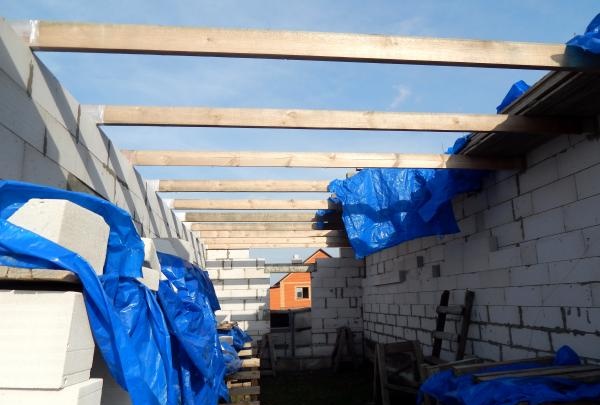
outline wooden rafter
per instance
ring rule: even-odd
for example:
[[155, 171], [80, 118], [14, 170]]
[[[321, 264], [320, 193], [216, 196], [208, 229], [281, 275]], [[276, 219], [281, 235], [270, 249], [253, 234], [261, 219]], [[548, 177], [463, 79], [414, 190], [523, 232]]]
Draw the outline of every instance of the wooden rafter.
[[214, 200], [190, 199], [177, 199], [172, 201], [171, 206], [173, 209], [186, 210], [302, 210], [339, 209], [339, 205], [333, 204], [327, 200], [257, 200], [253, 199], [245, 200], [228, 200], [224, 199]]
[[219, 243], [211, 245], [206, 244], [205, 247], [208, 250], [242, 249], [255, 248], [329, 248], [343, 248], [350, 247], [350, 245], [346, 243], [327, 243], [323, 242], [319, 243], [292, 243], [288, 244], [278, 243], [264, 243], [266, 244], [258, 243], [249, 242], [245, 243]]
[[238, 57], [384, 63], [487, 67], [494, 68], [514, 68], [552, 70], [598, 70], [598, 65], [560, 44], [451, 39], [336, 33], [231, 29], [130, 25], [54, 22], [40, 21], [30, 25], [29, 29], [19, 28], [24, 38], [33, 50], [80, 52], [97, 52]]
[[281, 231], [273, 230], [275, 231], [245, 230], [232, 231], [222, 230], [206, 230], [202, 231], [195, 231], [198, 237], [203, 238], [266, 238], [309, 237], [337, 237], [346, 238], [346, 234], [344, 231], [332, 230], [307, 230], [301, 231], [289, 230]]
[[285, 238], [249, 238], [245, 239], [241, 238], [202, 238], [203, 243], [208, 245], [219, 244], [227, 244], [231, 243], [236, 244], [244, 243], [259, 244], [290, 244], [297, 243], [301, 244], [316, 243], [321, 243], [326, 244], [330, 243], [343, 244], [347, 244], [348, 242], [347, 238], [333, 237], [300, 237], [296, 238], [289, 237]]
[[304, 110], [292, 109], [213, 108], [205, 107], [172, 107], [107, 105], [84, 107], [89, 111], [99, 111], [96, 119], [99, 124], [110, 125], [163, 126], [206, 127], [274, 128], [345, 130], [400, 131], [466, 132], [485, 132], [520, 133], [548, 135], [581, 134], [584, 129], [583, 120], [551, 117], [533, 117], [502, 114], [411, 113], [405, 112], [353, 111]]
[[246, 232], [261, 231], [296, 231], [343, 230], [344, 228], [341, 223], [325, 223], [323, 228], [319, 228], [319, 224], [313, 223], [281, 222], [279, 223], [243, 223], [221, 222], [205, 222], [201, 223], [191, 223], [191, 231], [198, 231], [202, 232], [207, 231], [242, 231]]
[[329, 181], [291, 180], [159, 180], [158, 185], [158, 191], [163, 192], [327, 192]]
[[261, 223], [278, 222], [300, 222], [341, 221], [340, 215], [329, 215], [319, 219], [313, 212], [301, 213], [294, 212], [290, 213], [286, 212], [268, 212], [228, 213], [213, 212], [209, 213], [199, 212], [187, 212], [184, 217], [184, 222], [257, 222]]
[[512, 158], [505, 159], [487, 158], [478, 158], [459, 155], [429, 154], [366, 153], [279, 152], [193, 151], [141, 150], [129, 151], [122, 151], [132, 164], [142, 166], [210, 166], [233, 167], [307, 167], [330, 168], [453, 168], [495, 170], [508, 170], [521, 168], [523, 164], [522, 159]]

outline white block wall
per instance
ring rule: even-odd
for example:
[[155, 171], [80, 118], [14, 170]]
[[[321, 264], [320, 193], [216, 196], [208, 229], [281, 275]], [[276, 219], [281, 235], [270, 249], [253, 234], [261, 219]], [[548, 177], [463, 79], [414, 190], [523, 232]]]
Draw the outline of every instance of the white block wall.
[[230, 315], [231, 321], [236, 321], [242, 329], [248, 332], [255, 340], [259, 339], [266, 333], [270, 331], [268, 316], [268, 293], [270, 285], [270, 274], [265, 272], [265, 261], [260, 259], [230, 259], [226, 260], [210, 260], [206, 262], [208, 272], [216, 291], [222, 310], [217, 311], [217, 315]]
[[317, 357], [331, 356], [336, 342], [337, 328], [347, 326], [353, 331], [355, 340], [355, 353], [362, 353], [363, 329], [363, 322], [362, 283], [365, 272], [364, 261], [352, 259], [353, 253], [348, 249], [340, 249], [343, 257], [316, 260], [316, 272], [311, 273], [312, 309], [312, 356]]
[[[548, 354], [567, 343], [587, 360], [600, 361], [600, 142], [582, 137], [557, 137], [527, 155], [527, 169], [520, 172], [496, 172], [489, 176], [482, 192], [457, 198], [454, 205], [461, 233], [441, 238], [432, 237], [415, 240], [370, 256], [366, 259], [367, 277], [364, 283], [364, 328], [366, 337], [379, 342], [388, 342], [400, 339], [417, 339], [423, 343], [427, 355], [431, 346], [431, 332], [435, 327], [435, 310], [443, 289], [452, 290], [451, 303], [462, 302], [465, 289], [475, 290], [474, 322], [469, 332], [468, 352], [494, 361]], [[418, 256], [423, 257], [423, 267], [418, 266]]]
[[17, 180], [95, 194], [112, 202], [130, 212], [140, 235], [150, 237], [172, 237], [192, 241], [196, 249], [200, 249], [199, 245], [166, 204], [156, 193], [151, 182], [144, 181], [141, 176], [121, 154], [117, 148], [82, 110], [80, 105], [36, 57], [4, 20], [0, 20], [0, 178]]

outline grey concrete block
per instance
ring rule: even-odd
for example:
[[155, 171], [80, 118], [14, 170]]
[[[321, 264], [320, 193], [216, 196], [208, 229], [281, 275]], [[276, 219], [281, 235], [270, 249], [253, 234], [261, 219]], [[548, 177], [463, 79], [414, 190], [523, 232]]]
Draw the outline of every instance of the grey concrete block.
[[597, 195], [577, 201], [564, 207], [564, 217], [565, 227], [567, 231], [585, 228], [600, 224], [600, 195]]
[[2, 90], [0, 94], [0, 123], [12, 132], [23, 138], [27, 142], [41, 152], [44, 152], [44, 141], [45, 129], [44, 124], [35, 105], [29, 97], [27, 93], [8, 77], [4, 74], [0, 73], [0, 89]]
[[33, 58], [32, 53], [23, 41], [11, 27], [9, 23], [0, 18], [0, 69], [7, 75], [20, 87], [24, 90], [27, 90]]
[[560, 177], [567, 176], [585, 169], [597, 164], [600, 163], [600, 143], [596, 140], [588, 140], [578, 143], [565, 153], [558, 156], [558, 173]]
[[0, 178], [4, 179], [21, 180], [24, 162], [25, 145], [24, 141], [0, 125], [0, 139], [2, 139], [2, 144], [0, 150]]
[[597, 164], [580, 172], [576, 173], [575, 178], [578, 195], [578, 198], [583, 199], [600, 193], [600, 183], [598, 180], [600, 177], [600, 164]]
[[559, 234], [565, 231], [565, 220], [562, 206], [558, 208], [546, 211], [539, 214], [530, 216], [523, 219], [523, 229], [525, 240], [531, 240], [553, 235]]
[[540, 188], [532, 192], [532, 200], [534, 213], [539, 213], [544, 211], [571, 203], [577, 200], [577, 193], [574, 176], [569, 176]]
[[31, 199], [8, 218], [9, 222], [38, 234], [78, 254], [85, 259], [98, 274], [103, 274], [104, 263], [106, 256], [107, 246], [110, 229], [102, 217], [74, 203], [64, 200], [53, 200]]
[[514, 213], [516, 219], [526, 217], [532, 215], [533, 211], [532, 193], [527, 193], [516, 197], [513, 201]]
[[586, 251], [583, 234], [579, 231], [574, 231], [567, 233], [543, 238], [538, 240], [537, 247], [538, 260], [540, 263], [574, 259], [582, 257]]
[[562, 310], [558, 307], [549, 307], [531, 306], [531, 307], [522, 307], [522, 314], [523, 324], [527, 326], [554, 329], [563, 329], [565, 326], [563, 320]]
[[516, 328], [512, 327], [511, 330], [511, 336], [513, 345], [524, 347], [531, 348], [538, 350], [549, 351], [551, 350], [550, 338], [548, 332], [524, 328]]
[[530, 167], [519, 176], [520, 192], [525, 193], [551, 183], [558, 179], [558, 166], [557, 159], [553, 157], [546, 160], [534, 166]]

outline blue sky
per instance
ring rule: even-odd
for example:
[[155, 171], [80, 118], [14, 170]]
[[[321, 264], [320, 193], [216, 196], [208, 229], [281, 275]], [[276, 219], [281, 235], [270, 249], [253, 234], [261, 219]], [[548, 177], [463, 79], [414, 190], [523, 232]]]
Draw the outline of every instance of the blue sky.
[[[40, 57], [82, 104], [125, 104], [370, 110], [493, 113], [511, 84], [520, 79], [532, 84], [546, 72], [535, 71], [366, 64], [300, 61], [121, 55], [46, 53]], [[598, 0], [422, 0], [416, 1], [394, 0], [311, 0], [293, 1], [271, 0], [101, 0], [0, 0], [0, 15], [11, 20], [27, 19], [273, 29], [368, 33], [564, 43], [576, 33], [581, 33], [598, 11]], [[348, 131], [308, 131], [304, 130], [110, 127], [105, 130], [119, 147], [130, 149], [248, 150], [267, 151], [343, 151], [440, 153], [460, 134]], [[238, 179], [331, 179], [344, 176], [347, 170], [329, 169], [175, 168], [140, 168], [145, 178]], [[256, 254], [273, 261], [284, 260], [295, 252], [306, 255], [310, 249], [292, 251], [261, 251]], [[227, 196], [187, 194], [186, 197], [223, 198]], [[268, 198], [291, 198], [289, 194], [270, 194]], [[306, 194], [296, 198], [312, 198], [324, 196]], [[258, 198], [262, 195], [242, 196]]]

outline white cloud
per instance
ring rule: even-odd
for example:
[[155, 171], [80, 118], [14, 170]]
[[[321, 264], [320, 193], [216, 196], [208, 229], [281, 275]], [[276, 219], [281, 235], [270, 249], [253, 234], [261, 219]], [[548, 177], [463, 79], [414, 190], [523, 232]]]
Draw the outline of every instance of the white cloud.
[[395, 92], [395, 96], [389, 106], [390, 109], [394, 109], [397, 108], [407, 100], [413, 94], [410, 88], [404, 85], [395, 85], [393, 87]]

